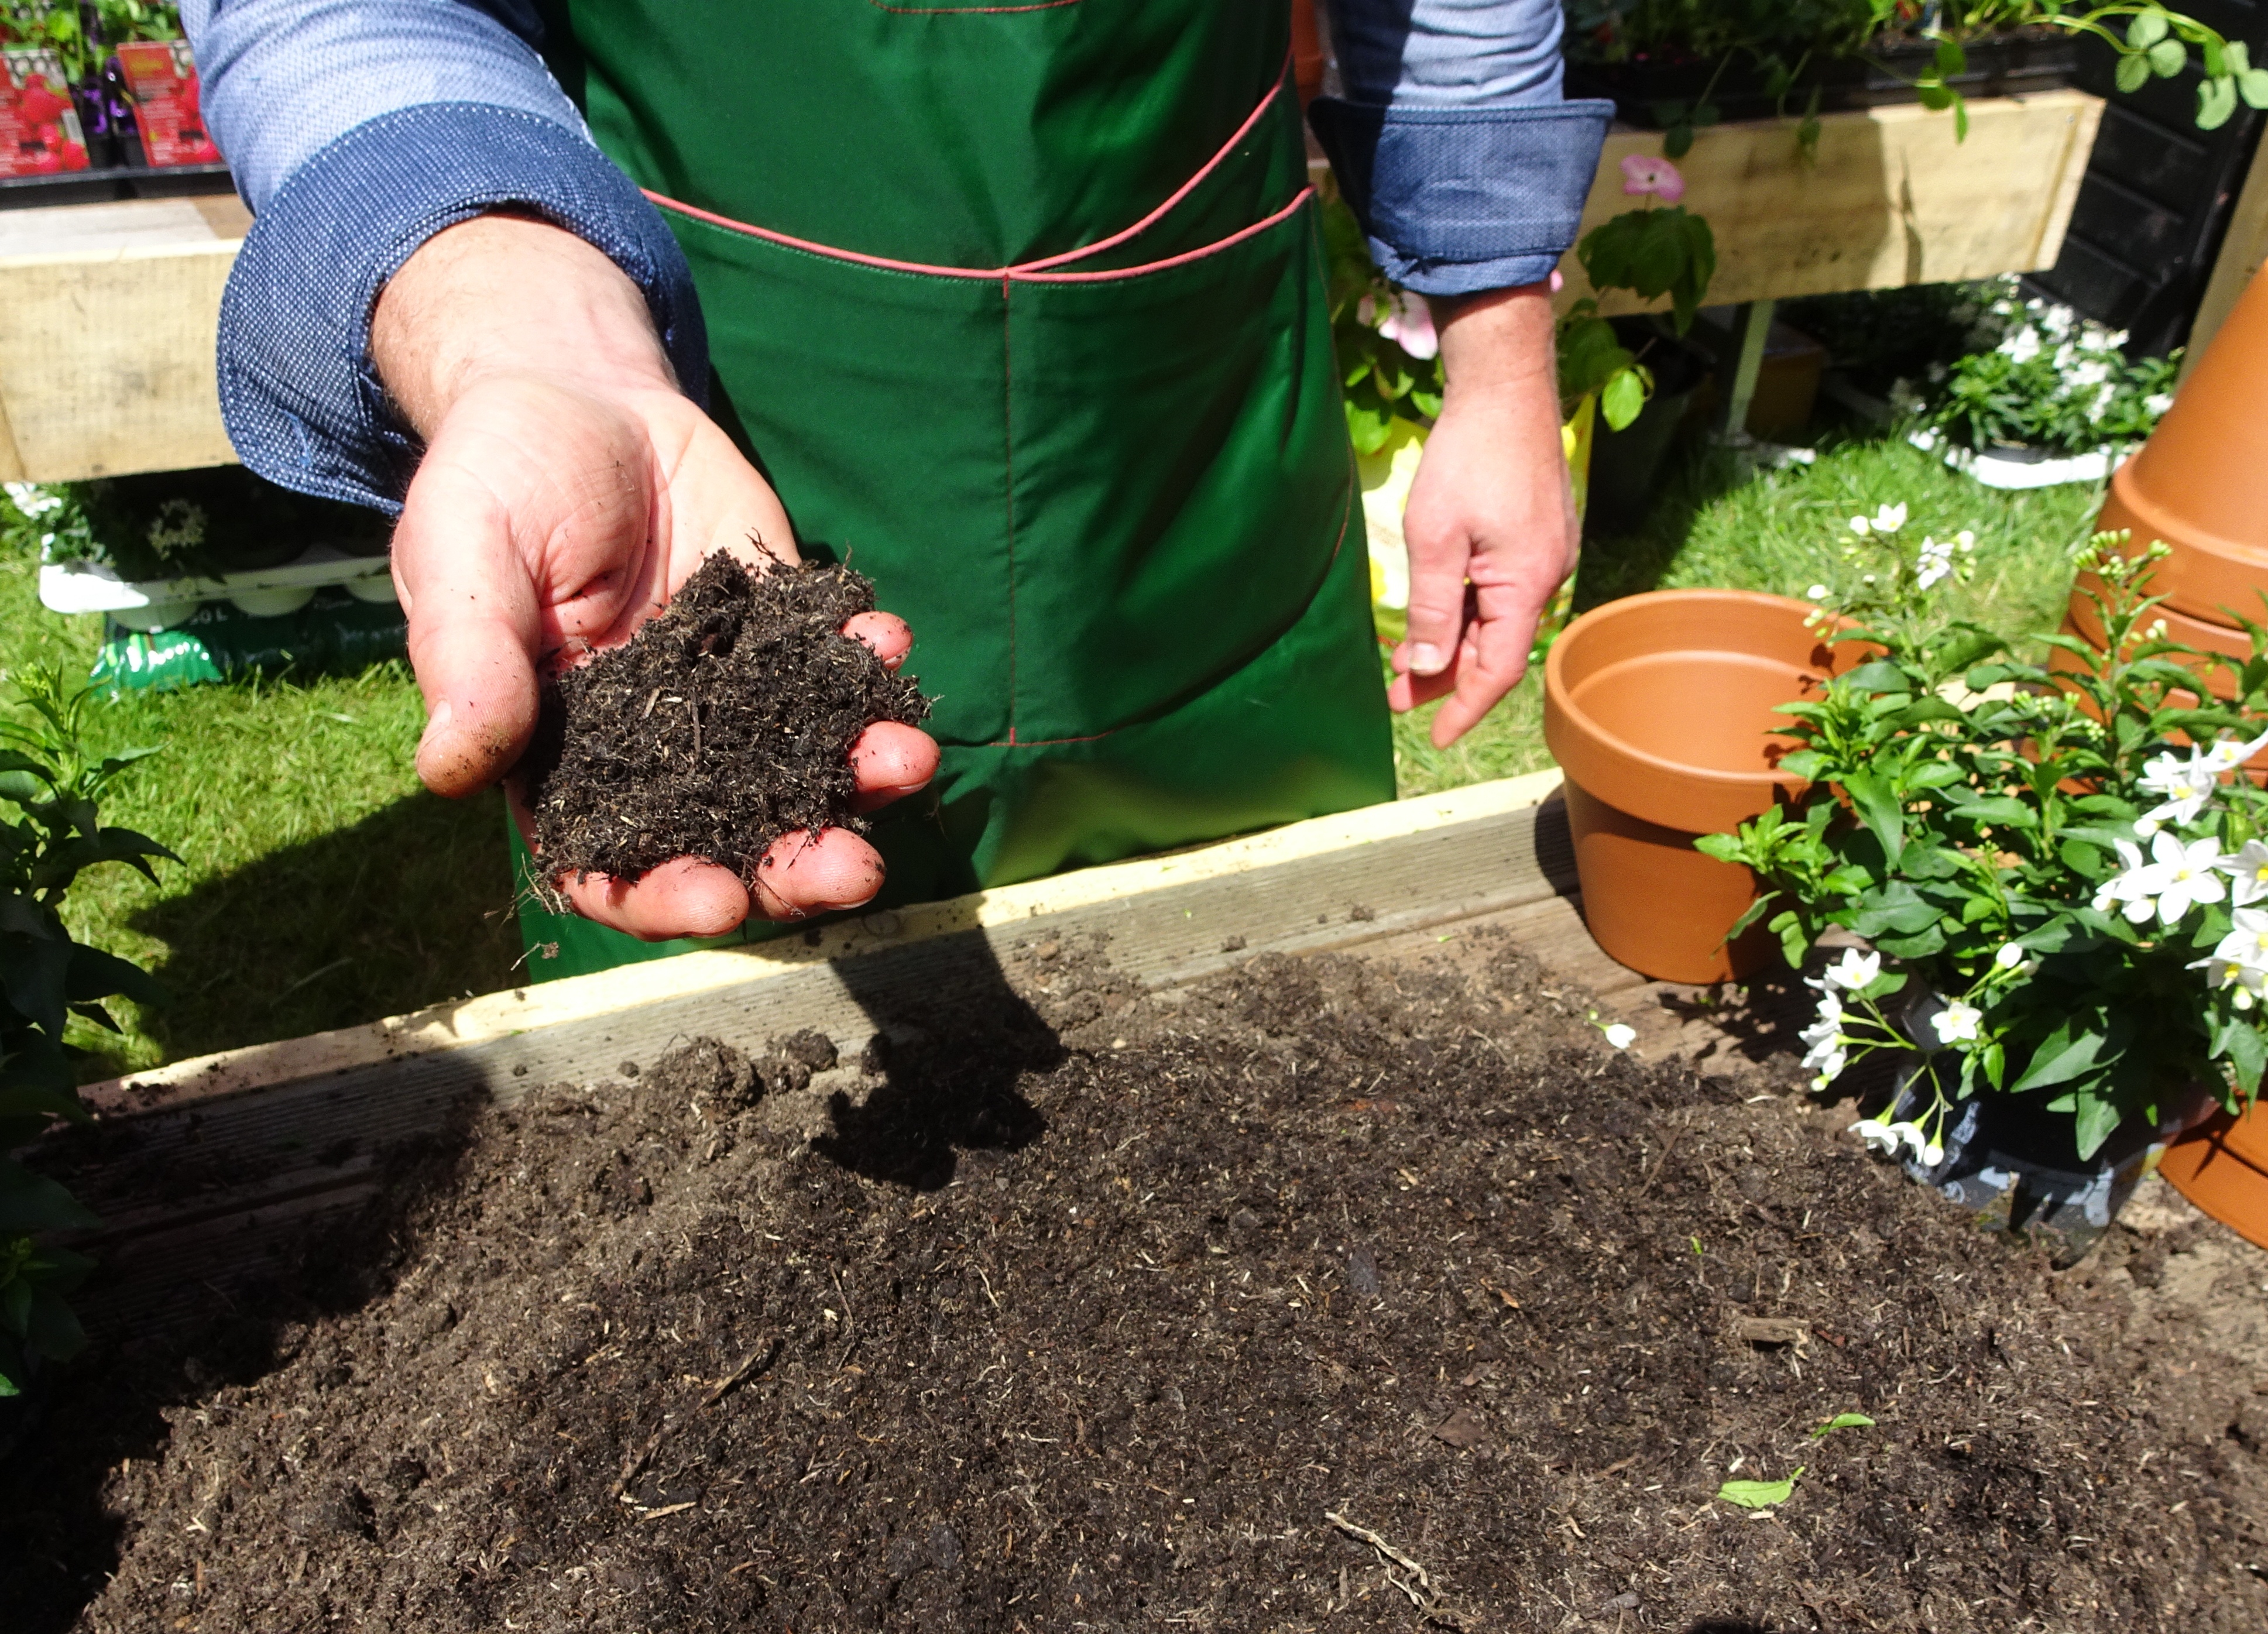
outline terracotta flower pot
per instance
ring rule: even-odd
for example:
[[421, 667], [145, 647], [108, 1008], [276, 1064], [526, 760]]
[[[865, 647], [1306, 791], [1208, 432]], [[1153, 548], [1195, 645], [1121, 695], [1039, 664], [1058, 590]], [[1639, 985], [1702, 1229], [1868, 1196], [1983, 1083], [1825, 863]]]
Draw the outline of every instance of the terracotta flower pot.
[[[2152, 615], [2152, 620], [2163, 619], [2168, 638], [2205, 651], [2223, 655], [2241, 664], [2252, 655], [2250, 639], [2242, 629], [2176, 611], [2169, 605], [2161, 605]], [[2087, 594], [2092, 575], [2081, 575], [2066, 609], [2066, 629], [2100, 650], [2106, 637], [2098, 609]], [[2224, 669], [2207, 673], [2208, 689], [2225, 701], [2234, 696], [2234, 676]]]
[[1714, 860], [1692, 849], [1698, 835], [1728, 830], [1807, 786], [1777, 767], [1793, 743], [1774, 731], [1793, 724], [1778, 708], [1817, 688], [1839, 656], [1805, 622], [1815, 610], [1803, 602], [1746, 591], [1690, 590], [1652, 592], [1605, 604], [1574, 621], [1552, 645], [1545, 666], [1545, 741], [1567, 777], [1566, 799], [1587, 924], [1599, 945], [1616, 961], [1654, 979], [1706, 984], [1747, 975], [1774, 956], [1777, 944], [1760, 924], [1727, 946], [1724, 935], [1755, 899], [1756, 882], [1748, 869]]
[[2257, 1104], [2239, 1118], [2220, 1111], [2178, 1139], [2161, 1158], [2158, 1172], [2189, 1200], [2257, 1245], [2268, 1248], [2268, 1121]]
[[2261, 412], [2264, 377], [2268, 377], [2268, 277], [2256, 273], [2246, 292], [2210, 343], [2148, 441], [2115, 475], [2097, 526], [2103, 530], [2128, 529], [2138, 549], [2161, 539], [2175, 551], [2156, 570], [2153, 592], [2168, 597], [2168, 609], [2223, 623], [2232, 608], [2249, 616], [2264, 616], [2258, 593], [2268, 587], [2268, 415]]

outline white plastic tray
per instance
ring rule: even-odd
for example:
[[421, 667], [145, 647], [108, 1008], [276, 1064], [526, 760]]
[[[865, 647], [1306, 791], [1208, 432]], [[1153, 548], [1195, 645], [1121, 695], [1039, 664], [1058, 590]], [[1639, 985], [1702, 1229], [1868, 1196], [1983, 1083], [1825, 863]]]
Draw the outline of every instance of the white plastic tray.
[[42, 564], [40, 573], [40, 599], [49, 610], [64, 614], [106, 613], [128, 629], [151, 631], [172, 628], [203, 603], [225, 599], [249, 615], [276, 616], [298, 611], [323, 586], [342, 585], [358, 600], [376, 603], [396, 600], [387, 557], [351, 556], [329, 546], [314, 546], [292, 562], [271, 568], [208, 577], [188, 577], [158, 581], [128, 581], [107, 565], [82, 563]]
[[[2129, 450], [2108, 445], [2082, 454], [2064, 458], [2027, 461], [1980, 453], [1955, 445], [1947, 445], [1943, 456], [1946, 464], [1991, 488], [2004, 490], [2024, 490], [2074, 482], [2102, 481], [2124, 462]], [[1925, 452], [1935, 452], [1940, 440], [1933, 431], [1921, 431], [1910, 434], [1909, 442]]]

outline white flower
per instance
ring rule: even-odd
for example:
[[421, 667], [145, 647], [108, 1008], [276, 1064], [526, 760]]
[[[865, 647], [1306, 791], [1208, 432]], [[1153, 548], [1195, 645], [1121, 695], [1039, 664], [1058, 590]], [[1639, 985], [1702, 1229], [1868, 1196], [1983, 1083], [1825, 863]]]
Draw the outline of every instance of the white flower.
[[2268, 844], [2256, 839], [2247, 842], [2238, 853], [2220, 858], [2214, 865], [2231, 878], [2229, 900], [2233, 908], [2241, 908], [2268, 895]]
[[2112, 906], [2123, 904], [2122, 912], [2130, 922], [2139, 925], [2155, 914], [2154, 897], [2159, 887], [2160, 872], [2156, 865], [2145, 862], [2138, 844], [2122, 838], [2114, 843], [2122, 864], [2121, 872], [2099, 884], [2093, 904], [2097, 912], [2108, 912]]
[[2041, 337], [2037, 332], [2028, 327], [2014, 331], [2003, 341], [1996, 350], [2019, 364], [2029, 362], [2039, 356], [2042, 350]]
[[1945, 1154], [1943, 1146], [1938, 1142], [1932, 1139], [1918, 1155], [1921, 1162], [1926, 1167], [1934, 1168], [1943, 1164]]
[[2234, 982], [2253, 994], [2259, 994], [2268, 983], [2268, 911], [2240, 908], [2232, 914], [2232, 929], [2217, 945], [2209, 959], [2194, 962], [2190, 968], [2207, 968], [2209, 983], [2218, 987]]
[[1955, 542], [1961, 551], [1964, 554], [1973, 551], [1977, 537], [1972, 530], [1962, 529], [1955, 535]]
[[2209, 837], [2185, 843], [2171, 833], [2160, 832], [2152, 840], [2152, 857], [2161, 874], [2156, 883], [2157, 912], [2161, 924], [2169, 929], [2196, 904], [2221, 902], [2227, 892], [2215, 865], [2221, 855], [2218, 839]]
[[2144, 397], [2142, 408], [2153, 416], [2161, 416], [2171, 408], [2174, 399], [2169, 393], [2155, 393]]
[[2170, 751], [2155, 756], [2146, 762], [2138, 784], [2142, 791], [2160, 797], [2164, 803], [2146, 815], [2156, 826], [2167, 821], [2192, 822], [2216, 791], [2223, 767], [2207, 757], [2209, 752], [2192, 746], [2187, 762]]
[[1948, 1002], [1943, 1009], [1931, 1018], [1931, 1024], [1941, 1044], [1948, 1046], [1976, 1040], [1982, 1018], [1981, 1010], [1963, 1000], [1954, 999]]
[[1806, 593], [1808, 599], [1814, 601], [1823, 601], [1830, 593], [1828, 586], [1822, 584], [1814, 584]]
[[2039, 968], [2039, 959], [2029, 955], [2029, 952], [2021, 942], [2012, 942], [2002, 946], [1995, 954], [1994, 964], [2000, 971], [2012, 972], [2027, 978]]
[[1637, 1035], [1635, 1029], [1626, 1023], [1611, 1023], [1602, 1029], [1606, 1041], [1614, 1048], [1619, 1050], [1627, 1049], [1635, 1041]]
[[1869, 1148], [1884, 1155], [1894, 1155], [1901, 1143], [1898, 1130], [1903, 1127], [1888, 1124], [1875, 1119], [1862, 1119], [1851, 1126], [1846, 1132], [1856, 1133]]
[[1909, 507], [1904, 504], [1884, 504], [1871, 519], [1862, 516], [1851, 518], [1850, 526], [1855, 534], [1864, 537], [1871, 533], [1889, 534], [1897, 532], [1906, 522]]
[[1918, 554], [1916, 581], [1918, 588], [1927, 591], [1951, 573], [1955, 541], [1940, 542], [1926, 536]]
[[2217, 778], [2220, 773], [2233, 771], [2268, 748], [2268, 732], [2249, 741], [2232, 737], [2220, 739], [2198, 759], [2198, 772], [2211, 767]]
[[1922, 1159], [1928, 1149], [1928, 1138], [1918, 1124], [1911, 1122], [1903, 1122], [1890, 1126], [1890, 1132], [1901, 1137], [1911, 1156], [1917, 1159]]
[[28, 519], [36, 519], [62, 508], [65, 502], [61, 496], [48, 492], [37, 484], [26, 482], [9, 482], [0, 485], [15, 508]]
[[1828, 968], [1819, 978], [1808, 983], [1832, 997], [1832, 989], [1856, 992], [1872, 984], [1881, 975], [1881, 955], [1877, 953], [1862, 953], [1856, 948], [1845, 948], [1839, 962]]
[[[2092, 358], [2088, 361], [2070, 364], [2065, 368], [2065, 379], [2069, 386], [2081, 389], [2100, 386], [2110, 379], [2111, 371], [2109, 364], [2099, 358]], [[2058, 364], [2065, 362], [2059, 354]]]

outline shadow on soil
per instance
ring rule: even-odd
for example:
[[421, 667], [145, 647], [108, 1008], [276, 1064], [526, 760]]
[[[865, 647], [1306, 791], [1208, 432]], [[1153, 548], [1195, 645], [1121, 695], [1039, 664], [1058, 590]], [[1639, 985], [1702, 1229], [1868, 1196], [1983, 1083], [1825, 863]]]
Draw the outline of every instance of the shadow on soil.
[[497, 797], [453, 803], [421, 791], [320, 838], [284, 848], [232, 872], [199, 878], [189, 889], [140, 909], [128, 921], [134, 930], [164, 941], [171, 951], [153, 971], [171, 999], [144, 1022], [173, 1058], [341, 1027], [509, 985], [521, 946], [512, 908], [512, 885]]
[[[40, 1378], [18, 1446], [0, 1458], [0, 1622], [7, 1634], [64, 1634], [114, 1569], [128, 1520], [106, 1499], [110, 1476], [125, 1460], [155, 1458], [164, 1447], [173, 1418], [225, 1385], [251, 1383], [274, 1369], [298, 1344], [306, 1324], [369, 1303], [406, 1270], [403, 1224], [417, 1200], [452, 1183], [467, 1149], [478, 1098], [468, 1097], [443, 1128], [400, 1145], [387, 1156], [369, 1204], [312, 1231], [294, 1257], [261, 1281], [216, 1287], [205, 1319], [179, 1331], [98, 1334], [80, 1358]], [[342, 1365], [335, 1383], [345, 1384], [352, 1375]]]
[[838, 1091], [828, 1104], [835, 1129], [813, 1142], [820, 1154], [862, 1176], [921, 1190], [941, 1189], [955, 1178], [962, 1154], [1020, 1152], [1046, 1131], [1046, 1121], [1016, 1087], [1023, 1073], [1050, 1071], [1067, 1054], [1055, 1030], [1012, 986], [988, 938], [975, 931], [890, 953], [845, 960], [836, 972], [876, 1029], [865, 1064], [883, 1078], [861, 1104]]

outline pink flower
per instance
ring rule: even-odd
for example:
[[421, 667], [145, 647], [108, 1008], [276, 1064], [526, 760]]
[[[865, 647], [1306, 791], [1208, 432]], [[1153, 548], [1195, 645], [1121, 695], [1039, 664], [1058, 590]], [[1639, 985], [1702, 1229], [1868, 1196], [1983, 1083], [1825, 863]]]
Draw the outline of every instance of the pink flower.
[[1420, 361], [1430, 360], [1439, 355], [1439, 341], [1429, 305], [1423, 297], [1399, 291], [1378, 328], [1383, 336], [1398, 343], [1411, 358]]
[[1624, 177], [1624, 190], [1626, 195], [1654, 195], [1665, 204], [1674, 204], [1683, 196], [1685, 183], [1676, 166], [1666, 158], [1634, 154], [1624, 158], [1619, 164]]

